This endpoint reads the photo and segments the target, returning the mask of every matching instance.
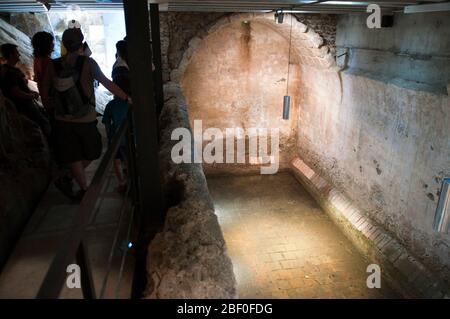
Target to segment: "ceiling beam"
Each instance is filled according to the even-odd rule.
[[[450,11],[450,2],[446,2],[444,3],[425,4],[419,5],[415,5],[405,6],[404,9],[404,13],[408,14],[411,13],[418,13],[433,12]]]
[[[365,9],[369,3],[374,3],[379,4],[384,11],[403,12],[407,13],[419,10],[428,10],[420,12],[429,12],[436,11],[435,7],[441,11],[448,6],[448,2],[439,3],[428,4],[417,6],[420,3],[434,1],[432,0],[396,0],[352,1],[348,0],[328,1],[312,4],[313,0],[276,0],[272,1],[266,0],[158,0],[150,0],[149,3],[159,3],[161,11],[204,12],[268,12],[279,9],[288,9],[299,10],[306,13],[318,13],[337,14],[359,12],[366,12]],[[92,11],[99,11],[122,10],[123,6],[120,0],[53,0],[52,3],[51,11],[65,11],[69,9],[71,5],[75,5],[79,6],[81,10]],[[44,6],[35,0],[0,0],[0,12],[45,12]],[[411,8],[404,11],[405,6]],[[431,6],[429,10],[425,6]]]

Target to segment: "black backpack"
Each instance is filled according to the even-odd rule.
[[[55,71],[55,76],[52,87],[52,98],[56,116],[64,117],[68,119],[75,119],[83,117],[89,113],[91,105],[90,98],[85,95],[80,80],[81,74],[83,66],[86,60],[86,57],[81,55],[77,57],[76,64],[72,66],[66,63],[63,58],[54,59],[53,63]]]

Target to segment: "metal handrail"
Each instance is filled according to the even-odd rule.
[[[107,265],[106,273],[104,277],[102,286],[101,287],[99,298],[101,299],[105,296],[103,295],[105,294],[110,272],[112,267],[112,262],[114,255],[114,251],[119,239],[120,229],[120,225],[121,225],[124,218],[125,218],[125,214],[126,210],[130,209],[130,204],[128,200],[127,199],[129,195],[130,188],[129,184],[125,193],[125,199],[121,205],[119,221],[118,222],[118,226],[115,233],[114,238],[112,243]],[[129,236],[127,236],[127,241],[129,238]]]
[[[63,240],[49,268],[37,295],[36,298],[43,299],[58,298],[66,278],[66,267],[73,262],[75,258],[81,262],[80,268],[82,268],[81,275],[82,288],[84,297],[90,299],[95,299],[95,289],[93,285],[91,273],[87,258],[87,249],[83,242],[84,234],[90,220],[106,178],[106,173],[110,171],[114,156],[117,152],[120,144],[131,124],[130,117],[124,121],[114,136],[112,142],[103,156],[91,183],[83,198],[73,219],[72,227]]]

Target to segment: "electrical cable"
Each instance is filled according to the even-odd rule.
[[[288,65],[287,78],[287,82],[286,95],[290,95],[288,93],[289,88],[289,84],[290,66],[291,51],[292,33],[292,14],[290,14],[291,18],[290,27],[289,46],[288,59]]]

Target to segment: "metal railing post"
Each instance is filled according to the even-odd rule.
[[[155,99],[157,110],[158,116],[161,112],[163,107],[164,101],[163,88],[162,65],[161,51],[160,30],[159,8],[159,4],[155,3],[151,3],[150,6],[151,35],[152,39],[152,54],[155,67],[153,74],[155,93]]]
[[[135,137],[133,119],[133,115],[131,111],[129,111],[127,119],[129,124],[127,131],[127,154],[128,180],[130,184],[130,192],[133,204],[136,206],[139,206],[139,198],[140,194],[138,192],[139,188],[138,187],[138,180],[136,168],[136,152]]]
[[[88,256],[88,251],[86,246],[83,241],[81,241],[77,250],[76,255],[76,263],[79,265],[81,273],[81,286],[83,294],[84,299],[96,299],[96,296],[94,283]]]
[[[41,299],[58,298],[60,294],[67,277],[66,269],[69,264],[73,263],[74,259],[78,262],[81,269],[81,275],[83,294],[86,298],[95,298],[95,292],[92,277],[91,268],[88,261],[87,249],[82,243],[85,234],[86,228],[89,224],[96,204],[105,182],[107,173],[111,169],[115,154],[116,154],[121,140],[124,136],[128,125],[128,121],[124,122],[116,133],[111,144],[102,158],[89,187],[81,202],[73,219],[71,228],[64,237],[58,250],[50,265],[45,277],[37,294],[36,298]]]
[[[136,167],[138,179],[139,208],[142,221],[143,231],[149,233],[161,224],[163,216],[162,191],[160,183],[158,134],[157,125],[157,112],[154,101],[152,71],[152,53],[150,45],[149,18],[148,0],[123,0],[127,34],[131,89],[133,104],[132,108],[134,119],[136,138]]]

